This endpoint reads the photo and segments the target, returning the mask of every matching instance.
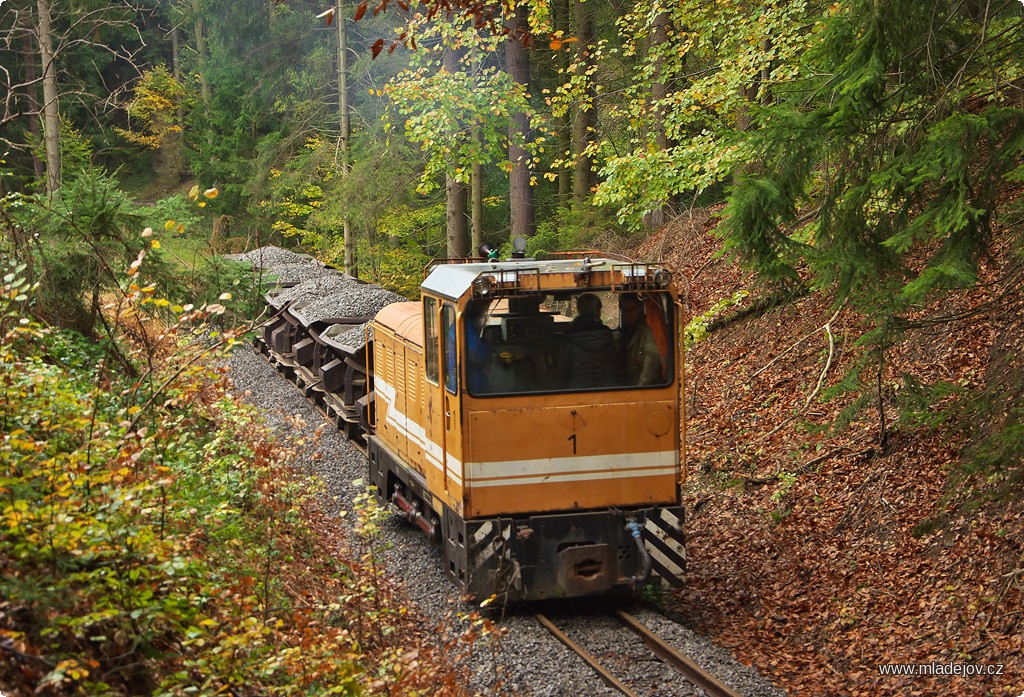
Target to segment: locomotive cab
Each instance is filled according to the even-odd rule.
[[[373,382],[377,429],[367,440],[372,478],[379,490],[429,533],[443,540],[448,574],[467,594],[482,600],[493,595],[520,600],[593,594],[643,583],[655,572],[665,583],[680,584],[685,561],[679,489],[683,478],[680,409],[679,305],[667,271],[651,265],[583,259],[446,264],[434,267],[422,283],[422,302],[393,305],[380,313],[373,324]]]

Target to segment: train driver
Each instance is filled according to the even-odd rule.
[[[641,297],[634,293],[626,293],[619,296],[620,322],[620,340],[622,348],[621,368],[625,383],[632,385],[650,385],[660,382],[662,374],[662,359],[652,331],[647,323],[644,303]]]
[[[562,353],[562,365],[568,381],[568,387],[573,389],[606,387],[612,385],[614,380],[614,362],[608,359],[615,355],[615,337],[610,328],[605,325],[601,318],[602,303],[600,297],[593,293],[583,293],[576,298],[577,315],[572,321],[564,338]]]

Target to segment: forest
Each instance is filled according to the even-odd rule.
[[[297,474],[277,476],[290,448],[261,431],[256,415],[227,395],[220,361],[259,321],[261,289],[219,256],[272,244],[301,251],[411,298],[430,259],[474,256],[481,242],[505,249],[522,236],[531,255],[583,249],[672,264],[683,282],[687,313],[687,504],[693,507],[691,556],[713,558],[669,604],[723,645],[756,642],[751,661],[791,694],[902,694],[910,684],[883,680],[872,667],[888,662],[971,661],[1006,664],[1002,677],[913,682],[921,694],[1019,694],[1024,688],[1024,344],[1024,1],[790,0],[231,0],[9,0],[0,3],[0,380],[0,460],[0,686],[16,694],[182,694],[257,685],[284,695],[338,691],[458,694],[459,678],[369,557],[343,565],[311,538],[340,524],[311,510]],[[377,514],[366,506],[356,533],[372,536]],[[269,572],[285,559],[301,558],[307,571]],[[488,620],[474,618],[474,633],[492,632]]]

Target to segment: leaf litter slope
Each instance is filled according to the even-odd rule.
[[[861,357],[854,340],[866,329],[866,318],[847,307],[836,315],[830,299],[816,293],[714,332],[688,353],[686,401],[690,572],[686,589],[667,600],[691,623],[753,664],[794,695],[1019,694],[1024,687],[1022,513],[1019,461],[1008,477],[972,473],[969,463],[977,439],[1009,416],[1001,406],[973,413],[970,406],[937,430],[903,423],[894,430],[884,453],[877,445],[880,421],[874,401],[837,432],[828,428],[853,398],[820,399]],[[972,290],[947,293],[912,318],[926,324],[891,349],[882,382],[890,428],[897,415],[894,405],[906,373],[924,384],[944,380],[972,390],[990,390],[1021,372],[1024,302],[1012,286],[1016,256],[997,234],[995,247],[983,263],[981,283]],[[717,209],[686,216],[646,242],[636,256],[664,259],[680,272],[686,309],[693,317],[754,281],[731,261],[715,256],[722,246],[713,233]],[[879,677],[878,663],[1004,664],[1001,676]],[[931,415],[957,404],[950,398],[928,405]],[[928,318],[964,316],[958,321],[928,325]]]

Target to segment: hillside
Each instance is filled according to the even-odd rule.
[[[794,695],[1019,694],[1024,687],[1024,545],[1020,451],[999,460],[983,439],[1021,416],[1007,406],[1007,398],[1020,395],[1022,325],[1021,264],[997,231],[997,243],[981,266],[983,277],[974,290],[946,294],[911,319],[919,325],[888,351],[883,373],[871,376],[883,394],[884,422],[880,418],[876,392],[842,429],[828,428],[856,396],[821,400],[862,357],[855,340],[864,331],[865,318],[850,307],[837,308],[817,293],[717,329],[688,353],[686,397],[690,571],[686,590],[668,601],[687,623],[746,658]],[[678,270],[691,317],[743,288],[752,290],[746,305],[765,295],[739,267],[717,254],[722,245],[712,233],[718,212],[705,210],[681,218],[635,253],[638,258],[663,258]],[[895,404],[908,398],[907,376],[925,384],[943,380],[970,392],[926,402],[919,422],[947,412],[947,422],[933,429],[900,418]],[[990,672],[1003,664],[1002,676],[879,677],[878,663],[960,664]],[[885,447],[878,445],[882,427],[888,432]]]

